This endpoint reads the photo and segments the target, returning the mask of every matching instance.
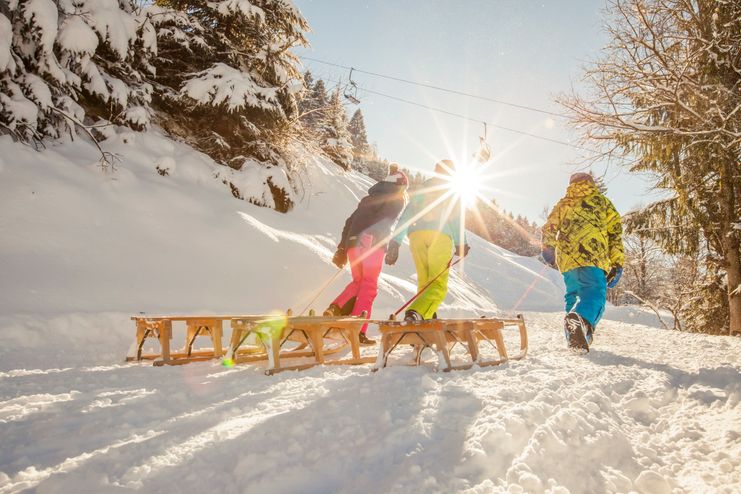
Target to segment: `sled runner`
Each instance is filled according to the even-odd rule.
[[[373,371],[387,366],[390,354],[402,345],[411,345],[413,349],[413,359],[411,365],[420,365],[422,353],[425,349],[432,349],[438,356],[438,370],[445,371],[467,369],[475,365],[482,367],[498,365],[511,360],[518,360],[526,357],[528,346],[527,332],[523,317],[519,314],[516,319],[481,318],[477,319],[436,319],[412,322],[406,321],[377,321],[381,334],[381,345]],[[519,332],[520,349],[516,356],[508,356],[502,330],[509,327],[516,327]],[[457,345],[463,346],[469,360],[462,364],[452,365],[450,353]],[[482,358],[481,345],[490,345],[497,350],[498,358],[490,359]]]

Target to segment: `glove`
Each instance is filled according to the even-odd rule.
[[[622,266],[616,265],[618,266],[613,266],[607,276],[607,288],[614,288],[618,283],[622,275],[623,271]]]
[[[557,268],[555,256],[555,248],[550,246],[543,246],[541,253],[541,257],[544,262],[549,266],[553,268]]]
[[[391,240],[388,245],[386,254],[385,261],[387,265],[394,265],[398,259],[399,251],[399,243],[393,240]]]
[[[464,245],[459,245],[455,247],[455,253],[454,255],[462,257],[466,257],[470,250],[470,246],[467,244],[462,244]]]
[[[343,268],[347,262],[347,253],[345,249],[339,246],[333,257],[332,262],[339,268]]]

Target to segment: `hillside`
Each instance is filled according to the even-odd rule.
[[[335,271],[330,260],[344,221],[371,181],[295,148],[296,163],[306,166],[301,178],[303,197],[292,212],[283,214],[237,200],[214,174],[221,170],[205,156],[154,131],[143,134],[121,132],[102,144],[120,157],[116,172],[102,173],[94,146],[78,141],[37,151],[0,137],[0,330],[4,343],[0,355],[0,492],[160,492],[166,488],[182,492],[466,492],[472,494],[496,492],[733,492],[741,488],[740,340],[657,330],[653,316],[632,308],[611,308],[597,332],[593,352],[582,358],[565,351],[560,328],[562,287],[559,275],[534,259],[520,257],[474,237],[463,270],[454,272],[449,296],[441,311],[447,316],[525,312],[531,340],[529,358],[499,367],[438,374],[429,367],[392,367],[372,375],[367,367],[315,369],[266,377],[257,366],[222,367],[216,362],[164,368],[121,363],[134,337],[131,313],[262,312],[303,308]],[[385,269],[375,311],[382,316],[398,308],[414,291],[413,264],[404,248],[397,266]],[[346,271],[313,305],[321,310],[349,277]],[[237,173],[229,178],[246,184],[251,177]],[[158,175],[156,165],[169,167],[169,176]]]

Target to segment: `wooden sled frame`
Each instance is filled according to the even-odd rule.
[[[231,315],[215,315],[193,316],[175,315],[167,316],[159,315],[157,316],[134,316],[130,319],[135,321],[137,330],[136,339],[136,351],[134,355],[127,355],[126,361],[154,360],[154,365],[178,365],[196,361],[202,361],[219,358],[224,354],[222,343],[223,329],[223,321],[231,321],[234,317],[261,319],[269,317],[265,315],[235,316]],[[172,323],[178,321],[185,322],[186,330],[185,345],[181,351],[171,352],[171,340],[173,336],[173,330]],[[142,349],[147,339],[156,339],[160,345],[160,353],[148,354],[143,354]],[[193,350],[193,344],[198,336],[208,336],[212,343],[212,349]]]
[[[414,348],[413,365],[420,365],[422,352],[428,347],[438,354],[438,370],[446,371],[468,369],[476,365],[480,367],[500,365],[510,360],[520,360],[526,356],[528,348],[528,339],[524,318],[519,314],[516,319],[483,318],[479,319],[437,319],[414,322],[400,321],[377,321],[381,334],[381,343],[377,359],[373,370],[376,371],[387,366],[390,354],[401,344],[411,344]],[[511,358],[507,351],[502,330],[511,326],[515,326],[519,329],[520,345],[519,353]],[[471,359],[468,363],[454,366],[451,362],[450,352],[457,344],[465,347]],[[490,360],[482,360],[479,343],[488,343],[495,347],[500,358]]]
[[[375,362],[375,357],[360,357],[359,333],[363,325],[369,322],[364,316],[330,317],[301,316],[295,317],[289,315],[259,319],[236,318],[232,320],[232,340],[223,360],[232,363],[241,363],[267,361],[266,374],[271,375],[284,370],[303,370],[320,364],[337,365],[355,365]],[[252,354],[244,354],[243,344],[251,334],[255,334],[259,347],[253,345],[250,349]],[[349,345],[351,352],[351,357],[343,359],[326,359],[326,357],[346,350]],[[310,362],[285,365],[285,360],[311,359]],[[295,348],[287,349],[286,344],[290,342],[299,343]],[[254,351],[261,346],[263,351]],[[327,339],[333,344],[327,346]]]
[[[526,357],[528,347],[527,331],[522,314],[515,319],[482,318],[478,319],[438,319],[416,322],[376,320],[368,320],[362,316],[330,317],[302,316],[294,317],[289,310],[285,316],[250,315],[232,316],[135,316],[130,318],[136,322],[136,354],[127,356],[126,361],[154,360],[154,365],[176,365],[219,358],[223,355],[228,364],[267,361],[266,375],[286,370],[300,370],[323,364],[342,365],[355,365],[375,362],[374,371],[387,366],[389,355],[401,344],[412,344],[415,350],[413,365],[420,365],[423,350],[430,348],[439,355],[438,370],[468,369],[475,365],[482,367],[496,365]],[[360,357],[359,330],[367,323],[377,324],[381,332],[381,342],[377,357]],[[174,353],[170,349],[173,321],[184,321],[186,325],[186,338],[184,350]],[[514,325],[519,329],[520,351],[516,356],[509,356],[501,330]],[[449,352],[457,345],[463,346],[471,358],[470,362],[460,365],[452,365]],[[143,355],[142,349],[146,339],[158,339],[162,353]],[[224,352],[222,346],[223,322],[229,320],[233,332],[228,349]],[[497,351],[499,358],[485,360],[481,358],[480,344],[491,344]],[[214,349],[193,350],[193,343],[198,336],[209,336]],[[347,358],[333,359],[324,358],[345,351],[349,346],[352,354]],[[256,336],[257,344],[245,344],[251,333]],[[306,359],[310,361],[285,365],[286,360]],[[288,349],[290,343],[297,345]]]

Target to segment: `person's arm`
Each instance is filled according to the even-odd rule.
[[[624,263],[624,248],[622,238],[622,229],[621,218],[611,201],[607,200],[607,207],[606,226],[608,242],[608,253],[611,265],[623,267]]]
[[[546,222],[542,228],[542,244],[543,248],[547,247],[554,248],[556,247],[557,234],[560,227],[560,218],[561,200],[554,207],[548,217]]]
[[[339,249],[346,250],[348,237],[349,233],[353,220],[359,209],[356,209],[347,219],[343,228],[340,241],[337,247]]]
[[[456,206],[451,211],[450,216],[447,222],[445,230],[451,237],[453,244],[457,251],[459,246],[462,244],[461,237],[463,238],[463,243],[465,243],[465,231],[461,233],[461,211],[460,206]]]
[[[404,209],[397,223],[396,224],[392,240],[399,244],[403,242],[404,238],[407,234],[408,228],[411,223],[411,219],[415,216],[416,212],[415,201],[413,197]]]
[[[549,215],[546,222],[543,226],[541,232],[541,258],[546,264],[557,269],[556,254],[555,249],[558,232],[560,227],[561,201],[559,201]]]

